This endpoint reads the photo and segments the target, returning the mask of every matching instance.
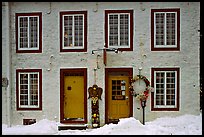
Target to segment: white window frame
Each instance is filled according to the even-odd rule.
[[[19,108],[39,108],[40,104],[40,84],[39,86],[40,82],[39,84],[40,81],[39,72],[19,72],[18,76],[19,76],[18,88],[19,88],[18,90],[19,94],[18,96],[19,100],[18,105],[19,103]],[[30,99],[31,101],[30,96],[30,74],[37,74],[38,76],[38,105],[30,105]],[[21,105],[20,102],[21,101],[20,99],[20,87],[21,83],[20,85],[20,79],[21,81],[20,76],[22,74],[28,74],[28,105]]]
[[[130,27],[131,29],[130,22],[130,13],[108,13],[108,46],[112,48],[130,48]],[[111,15],[118,15],[118,46],[114,46],[110,45],[109,35],[110,33],[109,16]],[[123,14],[128,15],[128,20],[129,18],[128,25],[128,29],[129,27],[128,32],[128,45],[119,45],[120,41],[120,15]]]
[[[40,30],[39,16],[22,16],[18,16],[18,50],[39,50],[39,30],[40,32],[39,28]],[[21,48],[20,45],[20,18],[22,17],[24,17],[22,18],[27,17],[28,18],[28,30],[27,28],[28,32],[27,30],[28,40],[28,48]],[[37,20],[38,25],[37,30],[37,47],[35,48],[32,47],[31,49],[30,45],[30,34],[29,36],[30,32],[30,24],[29,26],[30,22],[29,24],[30,20],[29,19],[31,17],[37,17],[38,21]]]
[[[154,87],[154,94],[155,92],[154,97],[154,108],[176,108],[177,106],[177,91],[178,93],[177,88],[177,71],[158,71],[154,71],[154,82],[155,80],[154,85],[155,89]],[[167,73],[170,72],[172,73],[173,72],[175,73],[175,105],[166,105],[167,101],[166,96],[166,88],[167,90],[166,83],[167,85],[166,80],[166,73]],[[160,72],[163,73],[164,73],[164,105],[156,105],[156,73]]]
[[[84,49],[84,43],[85,45],[84,40],[84,34],[85,36],[84,28],[85,26],[84,25],[85,21],[84,14],[65,14],[67,15],[63,15],[62,18],[62,48],[65,49]],[[75,38],[74,31],[74,16],[82,16],[83,18],[83,42],[82,40],[83,45],[81,46],[74,46],[74,41],[75,43],[74,36]],[[73,46],[67,47],[64,46],[64,17],[67,16],[72,16],[73,20],[72,21],[72,40]]]
[[[178,30],[177,25],[177,12],[154,12],[154,48],[176,48],[177,46],[177,30],[178,32],[177,28]],[[167,45],[166,42],[167,44],[167,40],[165,39],[167,39],[166,35],[167,37],[166,26],[166,14],[169,13],[175,13],[175,45]],[[159,13],[164,13],[165,14],[164,19],[164,45],[156,45],[156,14],[158,14]]]

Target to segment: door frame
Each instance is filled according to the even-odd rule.
[[[60,69],[60,123],[79,123],[86,124],[87,122],[87,68],[62,68],[64,69]],[[83,73],[84,79],[84,120],[82,121],[64,120],[64,78],[65,74],[67,74],[68,73]]]
[[[127,72],[129,75],[129,82],[132,78],[133,74],[133,68],[105,68],[105,122],[106,124],[110,123],[109,119],[108,118],[108,109],[109,111],[108,105],[109,101],[108,103],[108,95],[109,97],[108,90],[108,85],[109,87],[108,82],[109,78],[108,80],[109,73],[114,72]],[[130,103],[129,101],[130,106],[129,107],[130,117],[134,116],[133,115],[133,98],[129,93],[129,99]]]

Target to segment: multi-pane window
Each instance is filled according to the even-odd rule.
[[[179,9],[153,9],[152,12],[152,50],[179,50],[179,44],[180,30],[179,32],[180,26],[180,13]]]
[[[131,10],[106,10],[105,13],[105,29],[106,47],[113,48],[119,48],[122,50],[132,50],[132,44],[133,30],[132,32],[133,26],[133,11]]]
[[[17,53],[28,53],[37,52],[37,53],[41,52],[41,29],[42,19],[41,19],[42,14],[40,13],[16,13],[17,27],[16,29],[17,29],[16,33],[17,39],[17,49],[16,47]]]
[[[152,70],[154,85],[154,91],[153,102],[154,102],[152,107],[154,108],[152,109],[159,108],[159,109],[166,108],[177,108],[178,106],[179,87],[179,69],[177,68],[169,68],[171,69],[166,68],[162,70],[161,68],[153,68]]]
[[[124,80],[112,80],[112,100],[125,100],[125,95],[126,95],[125,91],[126,87],[126,81]]]
[[[28,70],[17,70],[17,109],[40,109],[41,105],[41,70],[36,70],[32,71]]]
[[[74,11],[70,12],[62,12],[60,13],[61,27],[61,51],[86,51],[86,42],[87,30],[86,25],[87,27],[87,12],[85,11]]]
[[[109,44],[110,48],[112,46],[128,46],[129,44],[129,15],[127,14],[110,14],[109,17]]]

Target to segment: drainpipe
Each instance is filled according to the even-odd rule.
[[[7,74],[6,75],[8,79],[8,84],[6,92],[7,90],[7,123],[10,128],[11,126],[11,55],[10,51],[11,53],[10,37],[10,13],[9,2],[5,2],[6,18],[7,16],[6,21],[7,26],[6,33],[6,38],[7,36],[6,42],[6,46],[8,46],[8,48],[6,48],[6,56],[7,54],[6,60],[7,72],[6,72]]]

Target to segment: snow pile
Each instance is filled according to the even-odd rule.
[[[140,121],[135,119],[133,117],[120,119],[119,123],[117,124],[107,124],[102,127],[94,129],[78,130],[64,130],[58,131],[58,127],[57,126],[59,123],[45,119],[42,120],[34,124],[30,125],[19,125],[11,127],[7,127],[6,125],[2,124],[2,134],[5,135],[59,135],[202,135],[202,114],[198,115],[200,116],[190,115],[186,115],[175,117],[162,117],[150,122],[146,122],[144,126]]]
[[[147,124],[146,124],[148,128],[155,128],[156,134],[163,134],[180,135],[201,135],[202,133],[202,116],[200,113],[200,116],[189,115],[185,115],[176,117],[168,117],[158,118],[155,120],[151,122],[147,122]],[[157,124],[157,128],[155,127]]]
[[[56,122],[47,120],[48,119],[44,119],[34,124],[30,125],[19,125],[8,128],[7,127],[6,125],[2,125],[2,135],[6,134],[15,135],[34,135],[32,134],[39,135],[46,135],[55,134],[59,131],[58,130]]]

